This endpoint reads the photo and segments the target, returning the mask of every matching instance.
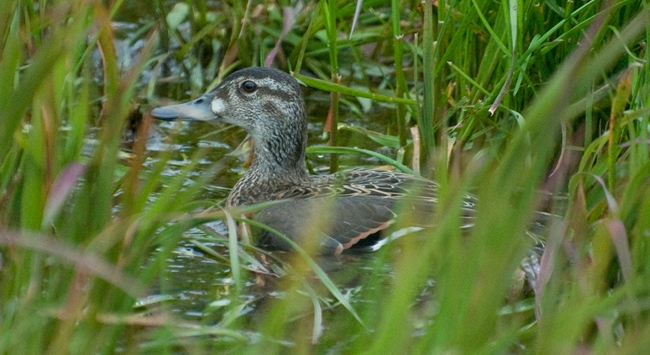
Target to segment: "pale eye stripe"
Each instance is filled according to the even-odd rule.
[[[279,82],[273,79],[269,78],[263,78],[258,81],[260,85],[260,86],[264,86],[274,91],[292,92],[291,88],[288,89],[286,86],[284,86]]]

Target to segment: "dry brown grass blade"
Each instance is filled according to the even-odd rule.
[[[121,270],[98,256],[81,250],[67,243],[48,235],[33,233],[20,233],[6,230],[0,232],[0,245],[19,247],[32,250],[56,257],[68,263],[74,264],[77,269],[89,274],[95,275],[118,287],[127,293],[134,297],[139,297],[143,294],[145,290],[139,281],[127,275]]]

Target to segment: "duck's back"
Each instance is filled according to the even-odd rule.
[[[299,245],[323,254],[337,254],[348,248],[363,249],[374,243],[382,232],[388,228],[399,215],[405,215],[407,222],[417,226],[431,226],[433,222],[438,186],[435,182],[403,173],[381,169],[356,168],[329,175],[313,175],[310,183],[288,189],[275,195],[273,199],[282,201],[259,212],[255,219],[280,232]],[[282,238],[268,231],[259,231],[261,242],[266,248],[290,250],[292,246]]]

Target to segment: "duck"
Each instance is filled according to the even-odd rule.
[[[230,124],[243,128],[252,138],[254,146],[250,165],[233,187],[226,201],[227,209],[275,201],[259,211],[252,219],[278,232],[256,227],[253,233],[257,243],[265,249],[291,251],[294,243],[322,255],[338,255],[344,252],[367,251],[373,250],[390,235],[391,227],[400,218],[406,218],[413,227],[422,228],[433,227],[439,185],[432,180],[398,171],[379,168],[353,168],[330,174],[310,174],[305,161],[308,130],[302,82],[281,70],[263,67],[252,67],[236,71],[225,77],[215,89],[189,102],[154,108],[150,115],[159,120],[183,120]],[[464,197],[462,209],[464,218],[471,218],[477,200],[472,195]]]

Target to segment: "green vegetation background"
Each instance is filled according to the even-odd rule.
[[[650,138],[649,3],[642,1],[379,1],[316,1],[136,2],[85,0],[61,1],[3,0],[0,9],[0,348],[2,354],[216,353],[475,354],[645,354],[650,348]],[[423,239],[403,238],[399,253],[382,252],[376,271],[387,260],[393,268],[390,277],[377,272],[351,298],[308,258],[298,255],[276,287],[285,292],[253,319],[246,319],[249,305],[243,297],[258,268],[252,247],[237,247],[235,236],[229,236],[230,252],[213,256],[231,269],[233,283],[225,303],[215,303],[198,323],[176,318],[164,307],[134,306],[167,268],[167,260],[185,231],[209,218],[231,218],[223,211],[195,218],[184,213],[214,205],[197,197],[211,174],[191,175],[205,151],[199,150],[175,177],[161,174],[172,153],[160,152],[151,168],[144,169],[146,136],[152,120],[145,113],[160,97],[184,98],[202,93],[236,68],[268,63],[291,72],[311,87],[331,92],[330,126],[338,128],[340,108],[364,115],[369,99],[395,108],[383,132],[356,131],[394,149],[395,155],[383,159],[406,165],[441,183],[439,226]],[[551,210],[562,217],[548,229],[542,267],[534,295],[512,294],[513,277],[531,245],[523,236],[535,209]],[[470,189],[480,200],[475,227],[466,238],[458,228],[461,194]],[[127,157],[121,144],[126,126],[145,114]],[[116,44],[125,18],[134,26],[126,55]],[[435,282],[432,300],[420,303],[427,279]],[[560,207],[540,191],[569,196],[565,207]],[[350,153],[350,148],[310,148],[311,153]],[[330,146],[338,146],[337,128],[329,133]],[[163,77],[171,77],[178,85],[165,85]],[[338,167],[337,155],[332,155],[330,167]]]

